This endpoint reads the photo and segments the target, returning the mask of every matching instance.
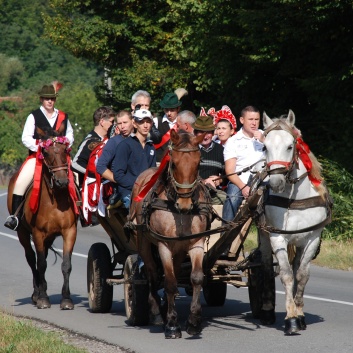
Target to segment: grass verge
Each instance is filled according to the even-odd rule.
[[[77,348],[62,342],[59,334],[52,332],[43,333],[43,331],[34,327],[29,320],[23,319],[19,320],[14,318],[10,315],[0,311],[0,352],[3,353],[80,353],[87,353],[87,350]]]

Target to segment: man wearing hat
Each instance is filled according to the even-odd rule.
[[[74,140],[73,133],[73,129],[68,119],[67,114],[54,108],[58,94],[58,90],[62,87],[61,83],[56,81],[51,84],[43,86],[39,93],[40,100],[41,104],[40,108],[34,111],[28,116],[23,130],[22,139],[23,144],[29,149],[29,155],[22,166],[14,187],[12,202],[12,214],[7,219],[4,225],[15,231],[22,216],[22,210],[16,218],[14,214],[21,204],[23,196],[28,186],[32,180],[35,172],[36,154],[38,147],[39,137],[34,129],[38,127],[44,130],[50,128],[57,130],[64,124],[64,135],[68,138],[71,147]]]
[[[120,198],[125,208],[129,208],[132,189],[137,177],[148,168],[156,166],[156,158],[155,149],[152,143],[148,138],[149,133],[153,123],[151,111],[145,109],[141,109],[133,112],[133,125],[135,129],[135,133],[133,133],[128,137],[119,143],[116,148],[115,156],[112,162],[112,170],[114,178]]]
[[[154,145],[157,151],[157,161],[160,162],[164,154],[167,149],[170,138],[170,130],[175,128],[177,116],[180,110],[182,103],[180,100],[183,96],[187,94],[186,90],[182,88],[178,88],[172,93],[167,93],[164,97],[160,102],[161,109],[163,107],[164,114],[162,117],[156,118],[154,120],[155,125],[161,133],[162,137],[162,141],[158,144]]]
[[[207,115],[203,116],[200,115],[192,125],[195,135],[205,134],[204,138],[200,145],[201,159],[199,170],[199,174],[205,184],[209,186],[213,204],[221,204],[225,201],[226,195],[220,188],[223,180],[217,180],[220,175],[224,174],[224,167],[223,146],[213,141],[213,138],[215,127],[213,123],[213,117]]]

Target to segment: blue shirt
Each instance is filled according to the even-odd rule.
[[[107,169],[111,169],[112,162],[114,158],[116,149],[118,144],[125,139],[120,135],[116,135],[108,140],[106,144],[103,149],[102,153],[97,162],[96,169],[98,173],[102,175]]]
[[[112,164],[112,171],[116,182],[118,186],[118,190],[122,198],[128,195],[130,195],[134,184],[138,176],[147,169],[156,166],[156,158],[155,149],[151,141],[147,141],[144,148],[134,133],[117,145],[114,158]]]

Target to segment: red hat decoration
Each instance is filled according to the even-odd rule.
[[[235,131],[237,126],[235,117],[233,114],[231,110],[227,105],[223,105],[220,111],[215,111],[215,108],[210,108],[207,113],[203,107],[201,109],[200,116],[205,116],[209,115],[213,116],[214,121],[214,125],[217,125],[220,120],[227,120],[232,126]]]

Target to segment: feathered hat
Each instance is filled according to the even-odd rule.
[[[40,91],[38,92],[39,96],[45,98],[55,98],[58,96],[58,92],[63,86],[63,84],[58,81],[54,81],[49,85],[44,85]]]

